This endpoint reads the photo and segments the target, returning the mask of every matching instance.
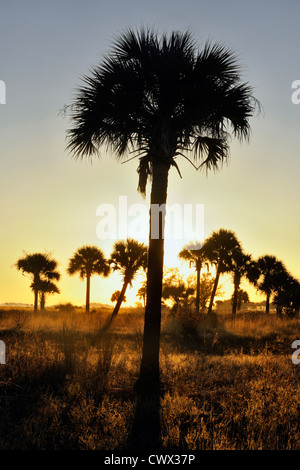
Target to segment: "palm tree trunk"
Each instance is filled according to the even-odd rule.
[[[34,311],[35,313],[38,309],[38,294],[39,292],[36,288],[34,291]]]
[[[124,283],[120,294],[116,304],[112,313],[110,317],[107,321],[104,327],[104,329],[105,331],[109,329],[114,319],[117,315],[119,311],[121,305],[124,299],[127,287],[129,283],[128,281],[124,281]]]
[[[199,314],[200,306],[200,281],[201,265],[196,267],[197,276],[196,287],[196,312],[197,316]]]
[[[159,205],[166,204],[169,165],[165,163],[153,163],[150,219],[150,227],[148,257],[147,284],[147,298],[146,303],[142,357],[139,381],[137,385],[146,392],[154,389],[159,388],[159,361],[160,339],[161,317],[161,302],[164,254],[164,225],[165,213],[159,212],[159,217],[154,219],[154,205]],[[157,238],[152,237],[153,233],[153,229],[156,229]]]
[[[154,220],[152,211],[150,208],[150,227],[148,257],[147,286],[147,295],[145,313],[144,333],[141,365],[139,378],[136,384],[137,400],[131,434],[129,440],[129,447],[136,449],[157,451],[160,446],[160,384],[159,361],[161,317],[161,303],[164,249],[163,229],[164,215],[160,213],[159,220],[159,234],[158,238],[151,238],[151,230],[157,221]],[[169,164],[154,163],[152,167],[152,177],[151,208],[153,208],[153,204],[166,204]]]
[[[270,304],[270,294],[271,293],[267,292],[266,301],[266,314],[269,314]]]
[[[87,274],[86,279],[86,312],[88,313],[90,309],[90,274]]]
[[[216,276],[213,288],[211,295],[210,302],[207,313],[210,314],[212,313],[212,311],[214,300],[215,295],[217,290],[220,274],[220,271],[219,266],[218,264]]]
[[[40,309],[43,311],[45,308],[45,292],[43,292],[41,293],[40,304]]]
[[[234,290],[232,306],[232,315],[236,315],[238,299],[238,294],[240,283],[240,277],[241,276],[235,275],[234,280]]]

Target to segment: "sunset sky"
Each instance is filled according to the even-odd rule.
[[[254,87],[254,94],[263,106],[263,114],[251,120],[252,134],[249,144],[232,141],[230,161],[218,173],[199,173],[184,159],[176,159],[182,174],[182,180],[175,169],[170,170],[168,204],[204,204],[204,237],[221,227],[235,231],[245,250],[256,258],[265,254],[272,254],[279,258],[296,278],[300,279],[299,218],[300,190],[299,186],[300,164],[300,106],[292,103],[292,82],[300,79],[299,40],[300,0],[252,0],[185,0],[123,0],[1,0],[0,23],[0,79],[6,83],[6,104],[0,104],[1,159],[0,192],[1,225],[0,236],[0,303],[11,302],[33,303],[33,295],[29,287],[30,279],[23,276],[13,265],[24,253],[49,252],[58,262],[62,278],[58,285],[62,294],[49,297],[48,305],[69,302],[82,306],[85,299],[85,284],[77,278],[66,275],[67,262],[76,249],[84,245],[98,245],[109,257],[114,240],[100,240],[95,231],[100,219],[96,214],[99,204],[113,204],[118,214],[119,196],[126,196],[128,204],[149,204],[149,193],[145,201],[137,192],[137,159],[121,165],[113,155],[105,153],[93,162],[75,161],[66,150],[66,133],[69,123],[60,113],[63,106],[71,103],[82,76],[99,63],[117,34],[128,28],[153,27],[159,32],[190,29],[201,49],[207,40],[224,43],[237,53],[243,72],[242,78]],[[108,279],[93,278],[91,285],[91,302],[109,303],[111,294],[121,287],[121,277],[116,273]],[[181,266],[176,255],[188,240],[169,240],[166,244],[165,262],[167,266]],[[129,304],[135,304],[137,284],[127,296]],[[251,300],[262,300],[252,287],[249,291]],[[223,286],[231,296],[232,286],[227,280]]]

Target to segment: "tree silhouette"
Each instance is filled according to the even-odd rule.
[[[38,300],[39,292],[43,292],[43,286],[45,287],[45,283],[50,282],[54,280],[58,281],[60,278],[60,274],[56,270],[57,266],[57,262],[53,259],[48,254],[36,253],[31,254],[25,254],[25,257],[19,259],[16,264],[17,269],[22,271],[23,274],[28,274],[32,275],[32,282],[30,286],[34,293],[34,311],[37,311],[38,307]],[[56,286],[52,283],[54,287],[58,290]]]
[[[256,263],[252,260],[251,255],[244,253],[241,247],[239,247],[232,252],[231,263],[231,270],[233,274],[233,278],[234,290],[232,300],[232,314],[235,315],[236,314],[237,306],[242,302],[238,302],[238,297],[240,292],[240,285],[243,277],[246,277],[250,282],[255,284],[258,279],[259,275],[259,270]]]
[[[216,275],[208,309],[208,314],[212,314],[212,309],[219,281],[220,275],[226,272],[230,272],[232,269],[232,258],[235,251],[240,249],[240,244],[234,232],[229,230],[221,229],[217,232],[213,232],[208,239],[204,242],[204,251],[208,259],[211,263],[215,264],[216,268]]]
[[[47,280],[41,280],[40,283],[39,287],[40,299],[40,309],[43,310],[45,309],[46,296],[50,294],[59,293],[60,293],[60,291],[56,285],[51,281]]]
[[[89,312],[90,306],[90,280],[91,276],[95,275],[101,275],[105,277],[109,275],[110,270],[109,265],[102,251],[98,247],[94,246],[83,246],[77,250],[69,261],[69,264],[67,270],[67,274],[72,275],[78,273],[81,279],[86,279],[86,312]]]
[[[200,314],[199,313],[200,307],[200,287],[201,271],[204,264],[208,267],[208,263],[206,263],[207,259],[206,255],[201,244],[193,244],[195,245],[190,244],[183,248],[183,250],[179,253],[178,257],[184,260],[189,261],[190,265],[195,267],[197,279],[196,284],[196,313]]]
[[[138,298],[143,301],[143,304],[144,308],[146,304],[147,288],[147,284],[144,280],[141,286],[138,290],[137,295]]]
[[[257,289],[266,294],[266,313],[269,314],[270,306],[270,299],[272,295],[278,290],[286,278],[287,272],[282,262],[278,260],[275,256],[271,255],[264,255],[257,260],[257,266],[259,270],[259,276],[257,284],[256,282]]]
[[[121,305],[124,300],[125,295],[128,285],[132,286],[132,282],[140,269],[146,269],[147,263],[147,249],[143,243],[140,243],[133,239],[128,238],[126,241],[119,241],[115,243],[109,262],[113,271],[119,271],[123,278],[123,286],[119,296],[118,297],[115,307],[111,316],[106,323],[104,329],[107,330],[111,325],[114,319],[118,313]]]
[[[241,289],[238,289],[237,296],[237,310],[240,310],[242,305],[242,303],[247,303],[250,301],[249,296],[247,292]],[[234,298],[234,292],[231,298],[232,303],[234,299]]]
[[[110,301],[111,299],[111,302],[115,302],[118,301],[119,297],[120,297],[121,291],[118,290],[116,291],[112,294]],[[123,301],[121,302],[126,302],[126,297],[124,294]]]
[[[139,176],[138,189],[145,196],[147,181],[151,175],[151,202],[147,280],[147,299],[145,314],[142,360],[138,385],[139,393],[146,395],[156,394],[160,387],[159,362],[161,315],[161,302],[164,250],[164,221],[169,171],[171,167],[178,168],[175,158],[181,154],[186,159],[189,151],[199,167],[209,170],[218,168],[229,155],[229,141],[231,134],[240,139],[248,138],[250,133],[249,119],[254,114],[257,103],[253,96],[251,87],[240,80],[240,67],[234,54],[223,45],[206,43],[200,53],[189,33],[173,32],[160,37],[151,30],[136,32],[129,30],[117,38],[112,49],[99,66],[94,68],[90,76],[86,76],[70,109],[72,126],[68,131],[68,149],[78,157],[89,157],[94,154],[104,145],[109,146],[119,157],[133,150],[139,159],[138,172]],[[153,210],[154,206],[162,209],[157,217]]]

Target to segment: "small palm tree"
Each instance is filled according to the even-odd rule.
[[[144,308],[145,308],[146,304],[147,288],[147,286],[146,281],[143,281],[143,282],[137,293],[137,297],[141,300],[142,300]]]
[[[133,239],[128,238],[126,241],[119,241],[115,243],[109,262],[113,271],[119,271],[123,278],[123,286],[111,316],[106,323],[104,329],[107,330],[111,325],[114,319],[118,313],[125,296],[128,285],[131,286],[134,279],[139,270],[142,269],[146,270],[147,264],[147,247],[142,243],[140,243]]]
[[[48,280],[41,280],[40,283],[39,289],[40,295],[40,309],[43,310],[45,309],[46,297],[47,295],[56,293],[60,294],[60,290],[58,288],[52,281]]]
[[[196,313],[199,314],[200,308],[200,287],[201,271],[203,266],[206,265],[208,270],[207,257],[205,253],[201,244],[192,244],[188,245],[179,253],[178,257],[184,260],[189,261],[190,265],[195,267],[196,273]]]
[[[216,275],[208,309],[208,314],[212,314],[212,309],[219,281],[220,275],[224,273],[232,271],[232,256],[235,251],[240,249],[240,244],[234,232],[226,229],[221,229],[217,232],[213,232],[207,240],[205,241],[203,249],[210,263],[215,264],[216,268]]]
[[[112,294],[110,301],[111,299],[111,302],[119,301],[118,300],[120,296],[121,292],[121,291],[118,290],[116,291]],[[126,297],[124,294],[123,302],[125,303],[126,301]]]
[[[95,275],[101,275],[105,277],[109,275],[110,270],[109,265],[102,251],[98,247],[94,246],[83,246],[77,250],[69,261],[69,265],[67,269],[67,274],[72,275],[78,273],[81,279],[86,278],[86,312],[89,312],[90,306],[90,280],[91,276]]]
[[[33,280],[31,284],[31,287],[34,293],[34,311],[37,311],[38,307],[38,300],[39,292],[42,292],[43,282],[51,281],[54,280],[58,281],[60,278],[60,274],[56,270],[57,266],[57,262],[53,259],[48,254],[36,253],[28,254],[24,257],[19,259],[16,264],[17,269],[22,271],[23,274],[30,274]]]
[[[151,30],[136,32],[129,30],[118,37],[110,54],[86,77],[70,110],[72,127],[68,131],[68,148],[78,157],[91,157],[104,147],[110,147],[119,158],[132,150],[139,159],[138,172],[139,176],[138,189],[145,196],[147,181],[151,176],[151,207],[166,204],[169,171],[173,166],[179,171],[175,158],[180,155],[192,162],[188,157],[189,153],[198,165],[207,170],[219,168],[229,155],[229,142],[231,134],[242,140],[250,136],[250,120],[257,107],[250,85],[241,82],[240,67],[234,54],[222,45],[206,43],[200,52],[189,33],[173,32],[169,35],[163,34],[160,38]],[[150,210],[150,229],[156,225],[158,237],[149,237],[147,280],[147,290],[142,359],[140,372],[139,389],[141,393],[157,393],[160,381],[159,362],[161,318],[161,302],[164,252],[164,214],[156,221]]]
[[[233,278],[234,290],[232,298],[232,314],[235,315],[236,313],[238,302],[238,298],[240,290],[240,285],[243,277],[246,277],[250,282],[255,284],[259,276],[259,271],[256,263],[252,260],[251,255],[244,253],[241,247],[234,250],[232,254],[231,263],[231,270],[233,274]]]
[[[257,265],[259,272],[258,282],[256,283],[257,289],[266,294],[266,313],[269,314],[270,306],[270,301],[271,297],[279,288],[286,278],[287,272],[282,262],[278,260],[275,256],[271,255],[264,255],[257,260]]]

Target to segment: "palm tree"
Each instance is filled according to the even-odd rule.
[[[119,297],[120,297],[121,291],[117,290],[112,294],[110,301],[111,299],[111,303],[112,302],[118,301]],[[124,294],[123,302],[125,303],[126,301],[126,297]]]
[[[40,310],[45,310],[46,296],[47,295],[56,293],[60,293],[60,291],[58,288],[52,281],[48,280],[42,280],[41,279],[39,288],[40,298]]]
[[[205,241],[203,249],[210,263],[215,264],[216,268],[216,275],[208,309],[208,314],[212,314],[212,309],[219,281],[220,275],[224,273],[232,271],[232,258],[235,251],[240,249],[240,244],[234,232],[226,229],[221,229],[217,232],[213,232],[207,240]]]
[[[166,202],[169,170],[173,166],[179,171],[175,158],[180,155],[188,159],[186,153],[190,152],[200,167],[207,170],[217,169],[229,154],[229,140],[231,133],[239,139],[248,138],[250,133],[249,119],[254,114],[257,104],[249,84],[241,82],[239,65],[234,54],[223,45],[206,43],[200,53],[189,33],[173,32],[169,35],[163,34],[160,38],[151,30],[136,32],[129,30],[117,38],[110,54],[106,56],[102,63],[93,69],[90,76],[86,76],[70,109],[72,127],[68,131],[68,149],[78,157],[89,157],[97,153],[102,146],[109,146],[119,158],[132,150],[139,159],[138,173],[139,177],[138,190],[145,196],[147,181],[151,175],[151,202],[148,259],[147,289],[142,358],[139,383],[140,392],[149,395],[159,389],[159,363],[162,285],[164,250],[164,211],[159,212],[159,217],[154,219],[152,208],[163,207]],[[151,237],[153,228],[158,236]]]
[[[49,254],[35,253],[32,254],[25,254],[25,257],[19,259],[16,264],[17,269],[22,271],[23,275],[25,273],[32,275],[32,279],[31,287],[34,293],[34,311],[37,311],[38,307],[38,300],[39,292],[43,292],[43,283],[52,281],[53,280],[60,280],[60,274],[56,270],[57,266],[57,262],[48,255]]]
[[[256,283],[259,276],[259,271],[257,266],[255,262],[251,259],[251,255],[244,253],[241,247],[234,250],[232,254],[231,263],[231,270],[233,274],[233,278],[234,290],[232,298],[232,315],[235,315],[236,313],[238,302],[238,298],[240,290],[240,285],[243,277],[247,278],[250,283]]]
[[[183,250],[179,253],[178,257],[184,260],[189,261],[190,267],[193,265],[196,271],[196,313],[199,314],[200,306],[200,287],[201,271],[204,264],[208,267],[208,263],[206,263],[207,258],[205,253],[201,244],[193,244],[195,245],[190,244],[183,248]]]
[[[147,286],[147,285],[146,281],[143,281],[142,284],[137,293],[137,297],[141,300],[143,301],[143,306],[145,309],[146,304]]]
[[[105,277],[109,275],[110,270],[109,265],[102,251],[98,247],[94,246],[83,246],[77,250],[69,261],[69,265],[67,269],[67,274],[72,275],[78,273],[81,279],[86,278],[86,312],[89,312],[90,306],[90,279],[92,275],[101,275]]]
[[[114,319],[118,313],[122,303],[124,301],[125,295],[128,285],[131,286],[136,275],[140,269],[146,269],[147,263],[147,249],[143,243],[140,243],[133,239],[128,238],[126,241],[119,241],[115,243],[109,262],[114,272],[115,271],[119,271],[123,278],[123,286],[111,316],[106,323],[104,329],[107,330],[111,325]]]
[[[256,284],[257,288],[262,292],[266,294],[266,313],[269,314],[270,306],[270,299],[273,294],[279,289],[279,287],[284,281],[287,275],[287,271],[282,262],[278,260],[275,256],[271,255],[264,255],[257,260],[257,266],[259,270],[259,276],[258,281]]]
[[[280,271],[275,274],[273,282],[274,292],[274,297],[273,301],[276,305],[276,311],[277,315],[281,316],[284,307],[288,314],[297,309],[297,303],[299,306],[299,300],[300,286],[299,282],[291,275],[286,271]]]

